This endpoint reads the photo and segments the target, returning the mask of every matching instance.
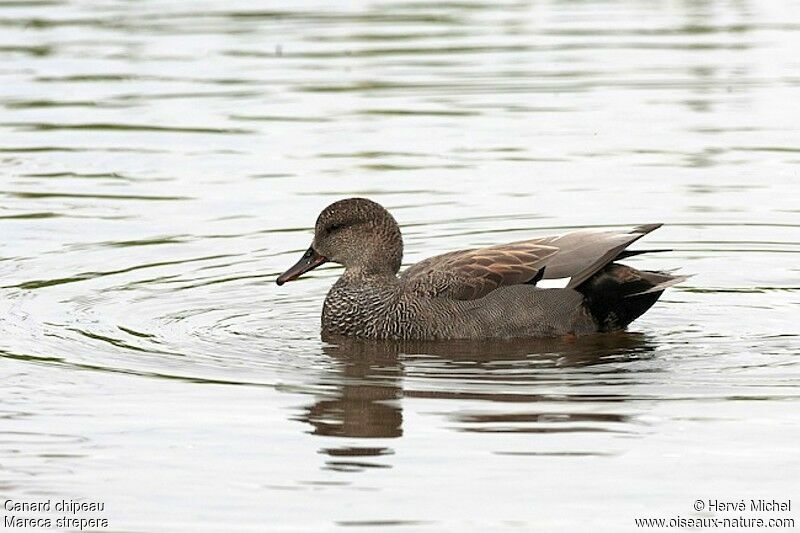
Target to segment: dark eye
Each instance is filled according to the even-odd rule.
[[[344,224],[340,223],[335,223],[330,225],[327,229],[328,233],[331,233],[340,229],[344,227]]]

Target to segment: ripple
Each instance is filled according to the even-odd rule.
[[[212,128],[194,127],[162,126],[142,124],[96,123],[42,123],[22,122],[18,123],[10,122],[2,125],[28,131],[111,131],[124,132],[128,131],[151,132],[182,133],[219,134],[246,134],[253,133],[252,130],[233,128]]]
[[[146,269],[202,261],[206,261],[226,257],[228,255],[215,255],[195,258],[159,262],[133,266],[122,269],[105,271],[87,272],[76,274],[70,277],[27,281],[14,285],[9,285],[1,288],[19,288],[28,290],[44,288],[67,283],[71,283],[88,280]]]
[[[57,192],[11,191],[0,191],[0,194],[25,199],[67,198],[108,200],[157,201],[172,201],[191,200],[191,197],[179,196],[166,196],[144,195],[127,194],[123,195],[103,194],[90,193],[92,194],[78,193]]]

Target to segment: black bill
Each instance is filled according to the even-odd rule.
[[[276,279],[276,283],[280,285],[293,280],[305,273],[312,270],[326,262],[327,258],[317,253],[312,246],[306,251],[298,262],[282,274]]]

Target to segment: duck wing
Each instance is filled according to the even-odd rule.
[[[432,297],[446,297],[462,300],[478,299],[499,287],[534,282],[540,279],[541,270],[547,260],[558,252],[558,248],[533,241],[522,241],[513,243],[483,248],[454,251],[426,259],[410,267],[401,274],[401,279],[405,281],[410,291]]]
[[[545,237],[532,241],[544,245],[557,247],[559,252],[549,259],[546,264],[546,269],[543,277],[547,279],[564,278],[570,278],[566,288],[575,288],[585,281],[605,266],[616,259],[655,250],[637,251],[627,251],[626,247],[663,225],[659,223],[636,226],[627,232],[596,230],[583,230],[556,236]]]
[[[481,298],[498,287],[535,282],[542,278],[550,279],[570,278],[566,288],[576,288],[605,266],[616,259],[654,250],[632,251],[625,249],[645,235],[658,228],[663,224],[648,224],[634,227],[629,232],[599,230],[582,230],[561,235],[544,237],[484,248],[460,250],[428,258],[406,269],[401,275],[411,291],[430,296],[439,296],[465,300]]]

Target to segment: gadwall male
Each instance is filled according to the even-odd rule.
[[[625,250],[629,245],[662,224],[639,225],[628,232],[585,230],[482,248],[455,251],[429,258],[409,267],[399,275],[403,251],[403,242],[399,227],[392,215],[379,204],[364,198],[350,198],[330,204],[317,218],[313,242],[299,262],[278,277],[276,283],[281,285],[329,261],[343,265],[346,270],[329,291],[322,310],[322,334],[379,339],[429,340],[442,339],[534,338],[617,330],[622,329],[652,306],[666,288],[687,278],[662,272],[637,270],[614,261],[644,252]],[[535,285],[544,278],[570,278],[564,288],[540,288]]]

